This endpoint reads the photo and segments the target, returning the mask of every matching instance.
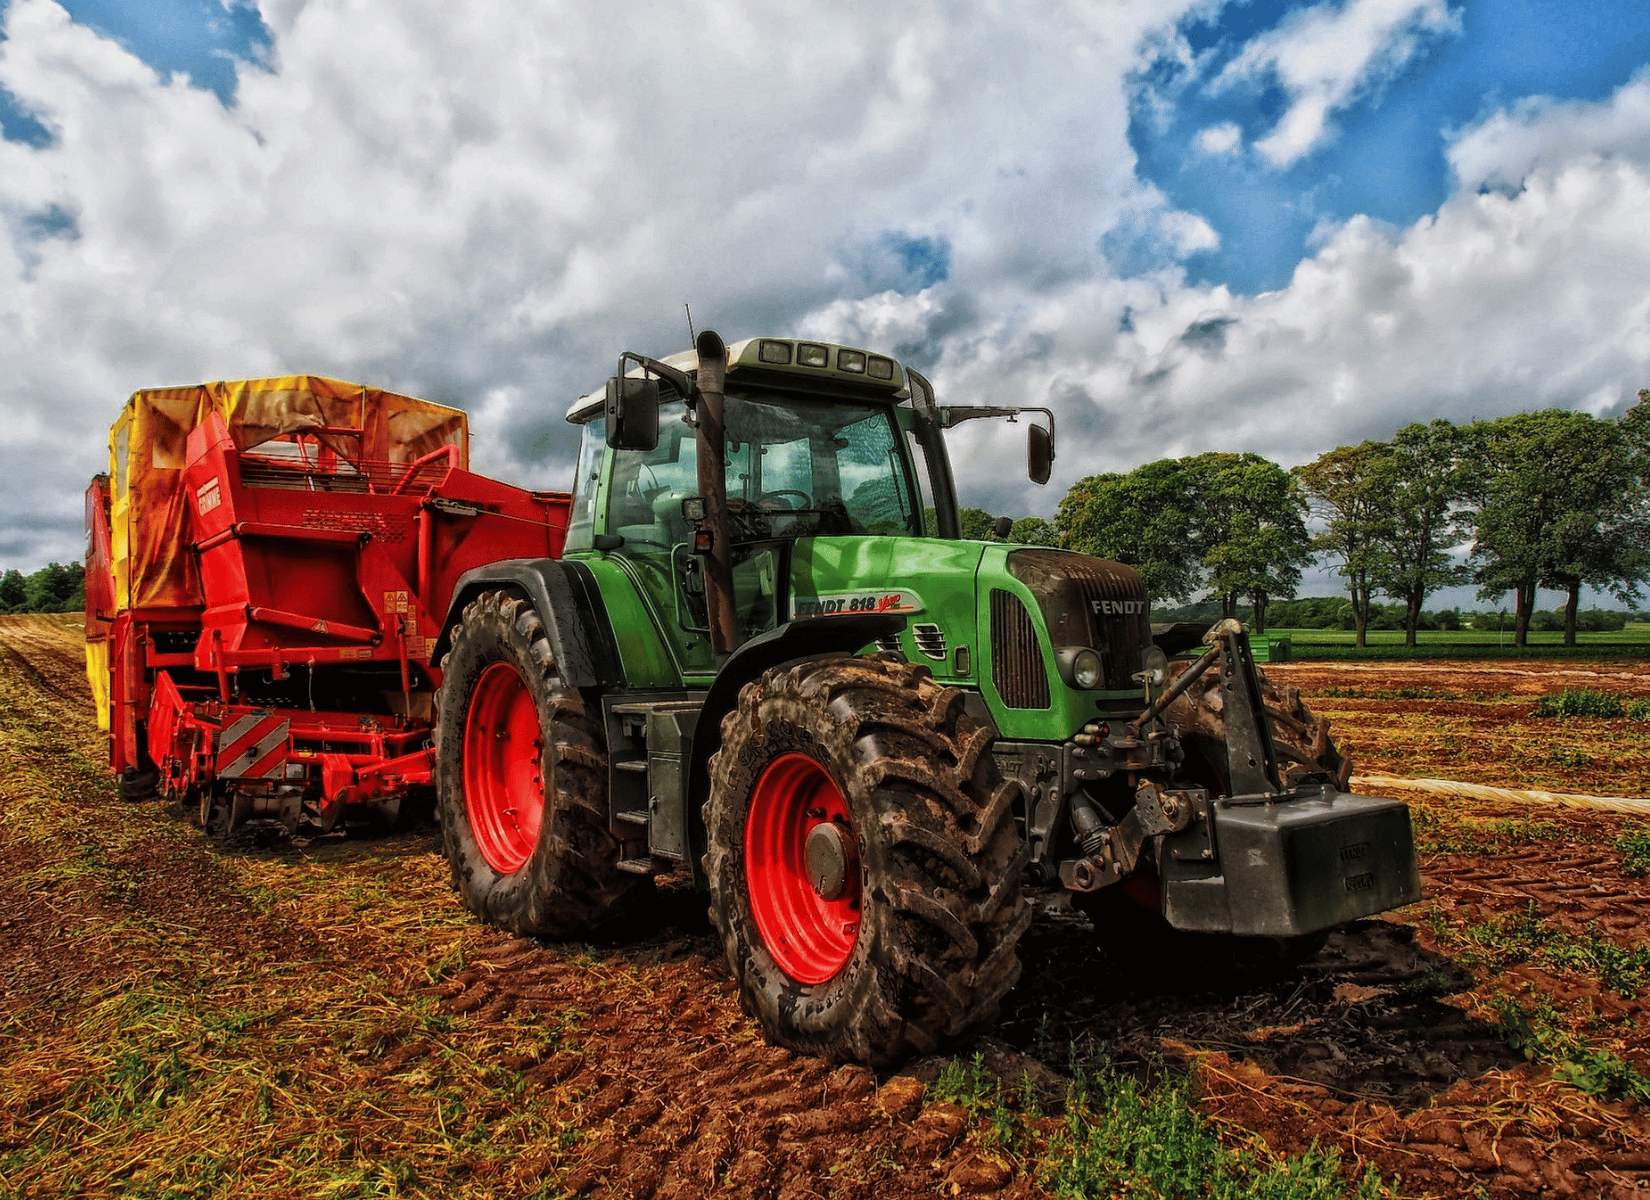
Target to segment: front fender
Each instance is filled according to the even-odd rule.
[[[907,617],[896,613],[859,613],[795,619],[747,641],[731,654],[718,671],[700,710],[689,757],[687,804],[693,849],[690,860],[696,879],[701,875],[700,860],[706,849],[702,810],[709,796],[710,782],[708,767],[710,756],[719,748],[721,719],[736,707],[742,686],[776,666],[814,656],[837,653],[851,654],[879,639],[905,630]]]

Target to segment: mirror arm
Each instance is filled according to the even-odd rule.
[[[627,363],[633,363],[640,367],[644,373],[657,376],[672,387],[685,400],[690,402],[696,397],[698,389],[692,376],[681,370],[651,358],[627,350],[620,356],[617,373],[620,378],[625,378]]]
[[[942,406],[937,409],[942,428],[949,429],[964,421],[983,418],[1007,417],[1011,420],[1024,413],[1040,413],[1046,416],[1051,442],[1055,436],[1054,415],[1050,409],[1045,407],[952,406]]]

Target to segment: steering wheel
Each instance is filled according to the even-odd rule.
[[[764,493],[759,497],[758,502],[763,508],[772,511],[795,511],[812,507],[814,498],[806,492],[793,489],[781,489]],[[795,497],[801,503],[779,505],[778,500]]]

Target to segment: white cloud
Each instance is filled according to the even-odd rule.
[[[1343,5],[1324,4],[1291,12],[1276,29],[1250,41],[1211,84],[1216,91],[1236,84],[1275,81],[1288,98],[1288,107],[1271,133],[1255,142],[1256,149],[1276,167],[1290,166],[1331,137],[1331,116],[1388,79],[1423,49],[1429,38],[1460,32],[1460,12],[1449,8],[1447,0],[1347,0]]]
[[[1597,105],[1520,104],[1454,136],[1448,148],[1460,185],[1438,212],[1404,229],[1359,218],[1325,229],[1287,287],[1254,297],[1189,283],[1175,258],[1216,243],[1214,231],[1137,179],[1127,139],[1129,79],[1147,35],[1173,25],[1176,3],[1093,12],[1081,2],[1026,12],[923,4],[893,14],[756,1],[680,6],[472,3],[265,0],[269,69],[243,68],[237,106],[164,79],[45,0],[11,0],[0,50],[0,81],[54,132],[51,146],[0,145],[0,546],[0,567],[77,556],[80,489],[102,462],[106,426],[130,390],[156,384],[310,369],[471,405],[481,467],[535,487],[566,482],[571,466],[561,415],[571,397],[596,385],[623,348],[663,354],[686,345],[682,304],[730,338],[772,330],[908,348],[950,402],[1049,405],[1058,411],[1061,452],[1052,486],[1034,490],[1010,464],[1023,453],[1023,429],[975,421],[956,430],[957,473],[967,501],[1008,513],[1048,512],[1075,478],[1169,454],[1251,448],[1289,463],[1436,414],[1464,420],[1553,403],[1611,412],[1650,379],[1650,152],[1641,141],[1644,79]],[[1333,75],[1355,90],[1389,69],[1401,38],[1369,36]],[[1120,271],[1101,240],[1121,230],[1153,249],[1146,266]],[[1411,33],[1446,18],[1442,6],[1407,5]],[[1376,28],[1372,6],[1352,3],[1334,15]]]
[[[1387,438],[1402,424],[1439,416],[1462,421],[1551,406],[1618,415],[1650,381],[1650,150],[1618,135],[1644,103],[1644,78],[1598,106],[1521,106],[1460,134],[1451,149],[1479,155],[1476,169],[1436,213],[1400,229],[1360,216],[1338,226],[1281,290],[1250,297],[1188,284],[1178,269],[1129,280],[1087,279],[1062,290],[992,296],[975,304],[983,318],[971,341],[949,340],[933,377],[951,395],[992,396],[997,403],[1056,403],[1063,431],[1054,485],[1039,506],[1033,490],[1016,480],[997,480],[992,494],[1004,511],[1049,510],[1067,485],[1086,473],[1126,469],[1151,458],[1217,449],[1253,450],[1291,464],[1364,437]],[[974,425],[959,431],[967,457],[1013,452],[1018,434]],[[1517,193],[1479,189],[1473,178],[1504,176],[1522,183]],[[1495,137],[1516,118],[1520,137]],[[1539,164],[1529,161],[1530,145],[1545,147]]]
[[[1025,13],[923,2],[897,9],[767,0],[706,0],[682,5],[404,1],[263,0],[272,41],[265,68],[241,67],[236,106],[158,75],[118,45],[73,22],[52,0],[11,0],[0,45],[0,82],[53,132],[50,146],[0,145],[0,401],[10,416],[0,448],[0,565],[76,554],[79,488],[101,461],[107,425],[130,390],[160,383],[309,369],[457,401],[489,400],[479,466],[543,486],[566,476],[570,434],[559,420],[568,398],[598,382],[622,348],[668,353],[684,344],[683,308],[730,335],[792,327],[802,314],[846,297],[921,290],[942,260],[950,271],[948,310],[981,283],[1083,276],[1104,268],[1099,241],[1119,213],[1161,205],[1132,175],[1125,78],[1144,32],[1175,20],[1184,0],[1100,12],[1077,0]],[[888,279],[888,242],[928,238],[936,261]],[[1202,237],[1189,216],[1176,220],[1171,243]],[[529,462],[548,434],[556,454]]]
[[[1459,187],[1517,189],[1532,171],[1571,160],[1580,153],[1642,161],[1650,160],[1650,68],[1646,68],[1608,100],[1559,102],[1543,97],[1530,97],[1487,118],[1458,137],[1448,149],[1448,159]]]
[[[1241,143],[1242,137],[1241,129],[1235,123],[1225,122],[1202,130],[1196,135],[1195,144],[1202,153],[1213,156],[1227,155],[1237,149]]]

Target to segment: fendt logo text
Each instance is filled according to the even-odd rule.
[[[908,613],[921,611],[921,601],[913,592],[902,590],[876,593],[849,593],[821,596],[798,596],[793,599],[793,612],[796,617],[818,616],[845,613],[878,613],[885,612]]]
[[[1091,608],[1094,613],[1102,615],[1136,615],[1147,611],[1147,602],[1143,600],[1120,600],[1098,599],[1091,601]]]

